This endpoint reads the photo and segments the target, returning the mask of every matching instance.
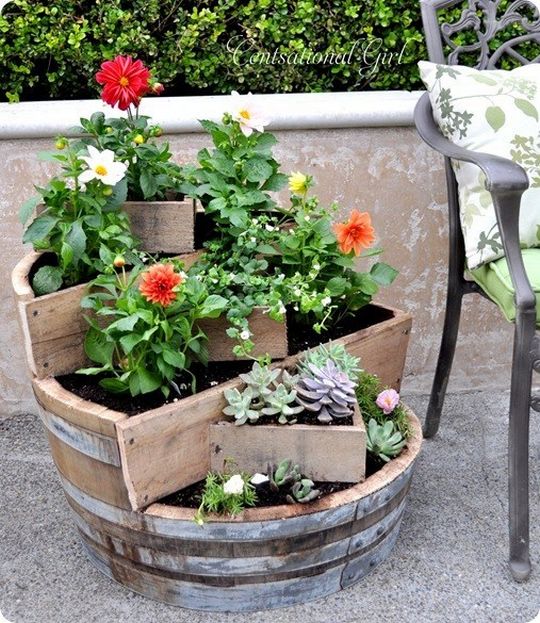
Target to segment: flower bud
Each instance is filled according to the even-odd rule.
[[[158,126],[153,126],[150,131],[151,131],[151,135],[154,137],[158,137],[162,136],[163,132],[162,128]]]
[[[142,134],[138,134],[134,137],[133,141],[137,144],[139,145],[144,143],[145,141],[145,139],[143,135]]]
[[[160,95],[162,94],[164,90],[164,86],[163,84],[159,82],[155,82],[151,87],[151,89],[152,93],[156,95]]]
[[[120,268],[124,267],[126,263],[124,257],[121,255],[117,255],[114,260],[113,263],[114,267],[119,268]]]
[[[112,195],[113,194],[113,190],[112,187],[108,186],[106,186],[103,190],[103,195],[106,197],[108,197]]]
[[[113,128],[109,126],[105,128],[106,135],[107,134],[111,134],[113,132]]]
[[[65,148],[68,144],[67,140],[65,138],[61,137],[56,140],[55,145],[56,149],[61,150],[65,149]]]

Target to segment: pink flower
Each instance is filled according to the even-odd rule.
[[[264,127],[269,123],[260,112],[253,103],[253,99],[251,93],[247,95],[239,95],[237,91],[232,91],[233,102],[232,105],[233,110],[232,113],[233,119],[239,123],[242,132],[247,138],[256,130],[259,132],[264,132]]]
[[[376,402],[377,406],[383,410],[384,414],[388,415],[393,412],[396,407],[399,404],[400,394],[393,389],[388,389],[381,392],[377,397]]]

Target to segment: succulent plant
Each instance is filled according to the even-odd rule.
[[[269,478],[269,488],[275,492],[279,491],[279,487],[290,486],[301,480],[301,475],[298,465],[293,465],[292,460],[286,458],[277,465],[268,464],[267,469],[267,474]]]
[[[300,372],[310,375],[309,364],[312,364],[319,368],[323,367],[328,360],[332,360],[339,369],[346,374],[351,379],[357,379],[361,370],[360,363],[360,359],[348,353],[344,346],[338,343],[331,343],[327,345],[321,345],[314,349],[307,351],[298,366]]]
[[[302,479],[294,484],[292,485],[291,493],[286,496],[287,502],[292,504],[297,503],[307,503],[313,501],[320,495],[320,491],[314,488],[314,482],[309,479]]]
[[[353,415],[353,408],[356,401],[355,390],[356,385],[330,358],[321,369],[312,363],[307,363],[307,372],[302,373],[296,387],[298,403],[308,411],[317,413],[319,422],[329,423],[336,419],[347,417]]]
[[[279,415],[278,422],[281,424],[294,424],[296,421],[296,415],[304,411],[304,408],[296,404],[297,394],[296,390],[289,390],[281,382],[276,388],[266,399],[266,405],[262,410],[262,414],[271,416],[274,415]]]
[[[373,418],[369,420],[367,431],[367,437],[366,442],[367,450],[381,459],[382,461],[387,462],[399,455],[406,443],[406,440],[400,432],[396,430],[392,421],[386,421],[383,425],[379,424]]]
[[[224,408],[223,413],[229,416],[234,416],[236,425],[242,425],[248,422],[256,422],[259,418],[261,413],[260,408],[253,404],[254,397],[252,388],[248,386],[242,393],[236,388],[225,390],[224,395],[227,401],[228,406]]]
[[[240,377],[252,391],[253,399],[261,398],[263,401],[272,393],[280,375],[281,371],[278,369],[271,369],[267,366],[260,365],[259,362],[254,362],[252,369],[249,373],[239,375]]]

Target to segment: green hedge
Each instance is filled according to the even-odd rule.
[[[208,93],[225,94],[234,89],[244,92],[334,91],[364,89],[412,89],[420,86],[416,66],[417,59],[426,58],[418,0],[317,1],[313,0],[262,0],[239,3],[234,0],[204,0],[196,2],[165,0],[57,0],[53,3],[39,0],[14,0],[6,6],[0,19],[0,79],[3,100],[94,97],[99,93],[93,77],[102,60],[120,54],[131,54],[145,61],[154,71],[156,77],[167,85],[169,95]],[[361,49],[371,41],[371,48],[367,55],[368,64],[376,60],[375,48],[380,40],[381,52],[394,53],[394,60],[367,76],[359,77],[359,70],[365,63]],[[285,59],[296,53],[298,60],[309,53],[319,53],[319,57],[332,54],[351,55],[351,63],[280,63],[280,54]],[[273,56],[276,64],[250,64],[250,54]],[[241,47],[235,64],[232,50],[241,43]],[[403,49],[399,65],[395,59]]]

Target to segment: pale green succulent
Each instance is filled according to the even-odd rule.
[[[320,369],[325,366],[329,359],[333,361],[339,370],[345,373],[351,380],[355,381],[358,377],[361,370],[360,363],[360,359],[348,353],[344,346],[339,343],[331,343],[327,345],[321,345],[314,349],[307,351],[304,355],[298,366],[299,371],[304,374],[311,374],[309,363]]]
[[[276,388],[266,399],[266,406],[262,408],[262,413],[269,416],[278,415],[278,422],[281,424],[293,424],[297,421],[295,416],[302,412],[304,408],[296,403],[297,394],[295,390],[288,390],[285,385],[280,383]]]
[[[382,425],[378,424],[375,419],[371,418],[368,423],[366,445],[369,452],[379,457],[382,461],[387,462],[401,453],[402,450],[406,443],[406,440],[399,431],[395,429],[393,422],[389,420]]]
[[[239,375],[240,377],[252,391],[253,399],[261,398],[264,400],[272,393],[278,381],[281,371],[278,369],[271,369],[267,366],[261,366],[258,362],[254,362],[252,369],[249,373]]]
[[[254,405],[253,390],[248,386],[242,393],[236,388],[225,390],[224,393],[225,399],[227,400],[228,406],[224,408],[223,413],[229,416],[234,416],[236,425],[242,425],[248,422],[254,423],[259,419],[261,412],[257,405]]]
[[[294,484],[293,484],[290,495],[289,493],[286,498],[288,503],[307,503],[313,501],[320,495],[320,491],[314,488],[314,482],[309,479],[302,479]]]
[[[276,492],[279,491],[279,487],[290,486],[302,480],[298,465],[294,465],[290,459],[285,459],[277,465],[278,466],[269,464],[267,467],[267,474],[269,478],[269,485],[271,489]]]

